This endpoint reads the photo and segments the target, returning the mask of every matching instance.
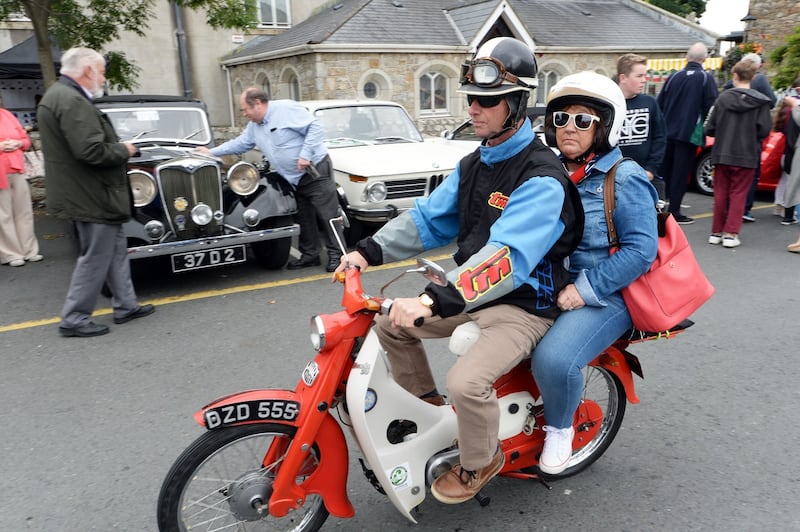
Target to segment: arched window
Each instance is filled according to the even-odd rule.
[[[442,73],[433,71],[429,71],[421,75],[419,79],[419,92],[420,114],[443,114],[448,112],[449,90],[448,78]]]
[[[256,81],[256,86],[262,88],[271,99],[272,97],[269,79],[265,73],[262,72],[257,75]]]
[[[538,77],[538,87],[536,90],[536,102],[539,103],[544,104],[546,100],[546,97],[553,85],[555,85],[559,80],[561,76],[556,70],[540,70]]]
[[[298,101],[302,100],[301,99],[299,81],[296,75],[292,74],[287,80],[287,84],[289,92],[289,98]]]

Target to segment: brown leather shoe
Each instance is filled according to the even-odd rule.
[[[444,406],[446,403],[444,396],[440,394],[432,396],[426,397],[421,397],[422,400],[426,402],[435,406]]]
[[[452,469],[435,480],[431,487],[432,493],[436,499],[445,504],[456,504],[464,502],[474,497],[502,468],[504,464],[504,454],[498,445],[497,452],[488,465],[476,471],[465,470],[459,463]]]

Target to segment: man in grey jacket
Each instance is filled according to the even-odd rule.
[[[64,53],[61,59],[61,78],[47,90],[38,107],[37,114],[45,163],[48,194],[48,210],[56,217],[74,222],[80,244],[80,252],[61,314],[60,335],[70,337],[90,337],[109,333],[109,326],[93,323],[91,317],[104,282],[112,293],[113,321],[118,324],[151,314],[155,309],[153,305],[139,305],[131,279],[126,238],[121,226],[131,218],[132,198],[126,170],[126,161],[138,151],[134,144],[120,142],[109,119],[92,103],[93,99],[102,95],[105,82],[105,61],[99,53],[87,48],[72,48]]]

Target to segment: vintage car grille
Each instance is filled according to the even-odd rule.
[[[422,197],[429,193],[441,183],[445,176],[442,174],[434,175],[429,178],[422,178],[410,179],[399,181],[386,181],[387,193],[386,200],[394,199],[414,197]]]
[[[157,167],[156,176],[159,186],[164,209],[168,216],[168,221],[178,240],[218,234],[222,232],[223,219],[214,219],[206,226],[197,226],[191,218],[191,210],[200,203],[208,205],[214,213],[222,212],[222,190],[219,169],[215,163],[193,158],[186,158],[171,161]]]

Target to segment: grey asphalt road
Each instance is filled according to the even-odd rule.
[[[57,317],[71,272],[73,251],[68,229],[41,215],[36,223],[46,261],[21,268],[0,267],[0,405],[0,531],[154,531],[155,507],[161,481],[178,454],[203,431],[192,421],[193,412],[217,396],[250,388],[293,387],[313,353],[308,340],[308,321],[313,314],[338,310],[341,292],[322,270],[265,272],[253,264],[176,276],[157,271],[136,276],[140,299],[158,304],[155,315],[116,327],[110,320],[108,299],[100,299],[97,321],[112,325],[112,334],[92,339],[62,338],[56,334]],[[796,407],[800,400],[796,377],[800,283],[800,256],[784,251],[800,229],[781,226],[764,197],[756,206],[757,223],[744,225],[741,247],[732,251],[705,244],[710,227],[710,198],[687,194],[687,210],[698,222],[685,228],[699,259],[717,290],[710,302],[694,315],[696,326],[677,338],[640,344],[630,349],[641,358],[646,379],[635,381],[641,404],[630,405],[617,440],[597,463],[579,475],[553,483],[550,491],[535,482],[496,478],[485,490],[493,502],[486,508],[471,502],[456,507],[442,505],[429,497],[420,507],[417,526],[406,521],[364,479],[353,450],[348,488],[357,516],[348,520],[329,518],[323,530],[396,531],[571,530],[628,531],[655,530],[800,530],[800,466],[795,452],[800,436]],[[430,344],[434,370],[442,376],[453,359],[441,341]],[[409,276],[392,289],[394,295],[417,294],[424,281]],[[400,269],[369,272],[364,280],[374,292]]]

